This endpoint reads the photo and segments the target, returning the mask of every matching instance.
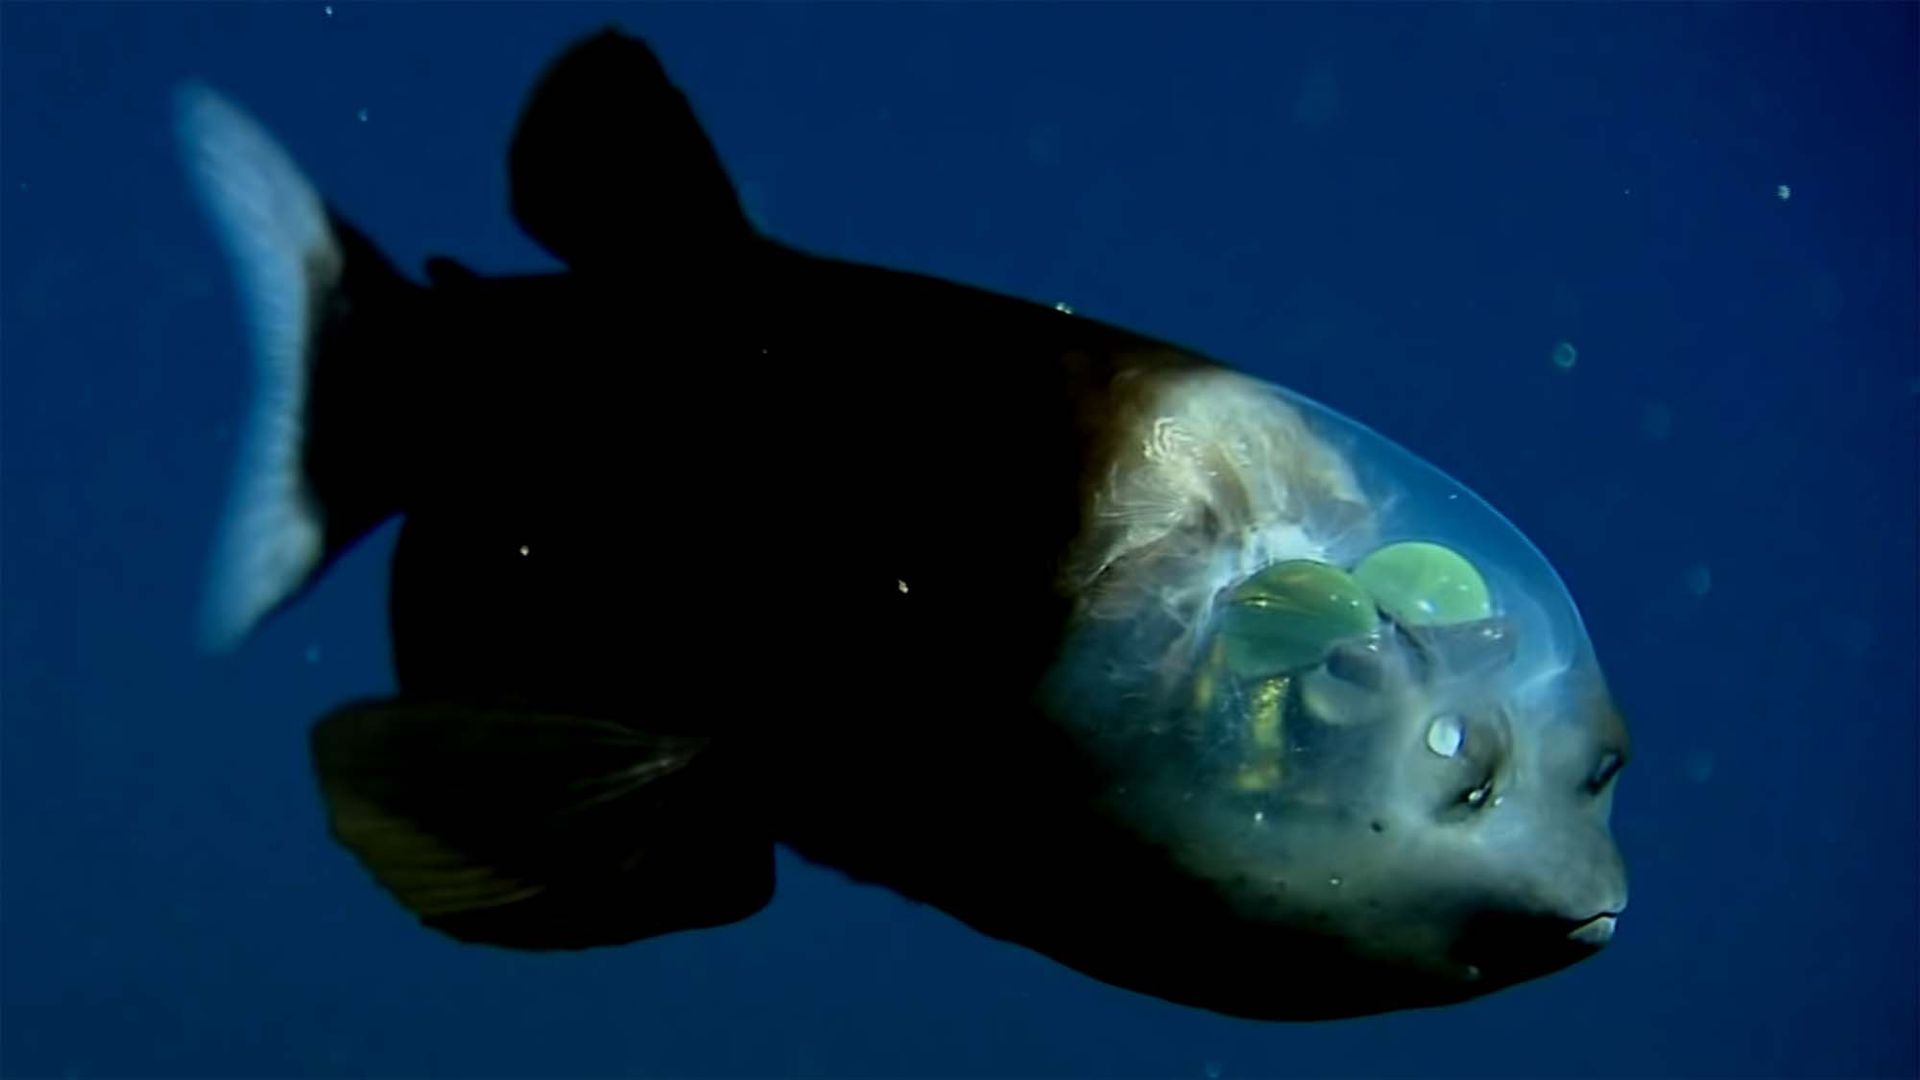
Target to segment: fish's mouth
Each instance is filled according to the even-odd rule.
[[[1572,941],[1597,948],[1608,944],[1613,937],[1619,917],[1620,912],[1604,912],[1577,924],[1566,935]]]
[[[1602,951],[1612,939],[1621,910],[1605,908],[1586,916],[1559,916],[1513,913],[1489,913],[1471,921],[1452,955],[1475,973],[1471,977],[1506,984],[1540,976],[1571,965]]]

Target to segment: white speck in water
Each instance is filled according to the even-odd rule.
[[[1710,592],[1712,585],[1712,578],[1711,569],[1705,562],[1695,564],[1687,569],[1685,573],[1685,585],[1689,592],[1697,597],[1704,597]]]
[[[1073,310],[1065,301],[1058,301],[1053,305],[1055,310],[1067,314],[1072,314]]]
[[[530,555],[530,545],[523,544],[518,547],[518,553],[524,557]]]
[[[1219,1063],[1211,1061],[1205,1063],[1203,1071],[1207,1080],[1220,1080],[1222,1073],[1222,1069]]]
[[[1037,167],[1046,168],[1057,164],[1060,156],[1060,133],[1057,127],[1049,124],[1041,124],[1031,129],[1028,134],[1026,144],[1029,160]]]
[[[369,120],[369,110],[363,106],[357,113],[358,122],[365,123]]]
[[[1329,884],[1334,887],[1339,887],[1342,883],[1342,879],[1336,876],[1329,879]]]
[[[898,589],[900,593],[905,594],[909,592],[909,588],[907,584],[904,580],[899,580],[897,583]]]
[[[1817,631],[1822,642],[1833,650],[1828,655],[1857,661],[1869,657],[1877,640],[1877,632],[1874,625],[1869,619],[1856,615],[1831,612],[1820,619]]]
[[[1665,441],[1671,434],[1673,423],[1672,409],[1661,401],[1648,401],[1641,404],[1640,429],[1643,437],[1650,441],[1656,442]]]
[[[323,10],[326,17],[331,17],[335,14],[333,5],[329,4],[324,6]]]
[[[1253,820],[1257,823],[1264,823],[1264,811],[1255,811],[1253,815]]]
[[[1789,200],[1792,194],[1790,186],[1785,184],[1781,184],[1776,187],[1775,195],[1782,202]]]
[[[1561,341],[1552,349],[1551,358],[1553,363],[1560,371],[1569,371],[1575,366],[1577,359],[1577,351],[1571,343],[1566,341]]]
[[[317,644],[310,644],[306,649],[304,653],[304,659],[309,664],[316,664],[320,661],[322,654],[321,647]]]

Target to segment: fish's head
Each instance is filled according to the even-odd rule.
[[[1627,736],[1567,589],[1537,550],[1503,517],[1439,470],[1330,410],[1261,384],[1217,380],[1164,395],[1158,410],[1186,426],[1185,444],[1229,467],[1190,468],[1155,481],[1198,504],[1195,530],[1162,529],[1158,551],[1108,552],[1105,564],[1144,569],[1097,581],[1051,687],[1053,706],[1110,765],[1106,809],[1211,897],[1210,929],[1190,931],[1187,999],[1234,1013],[1288,1017],[1352,1015],[1462,1000],[1553,972],[1593,954],[1609,941],[1628,899],[1625,865],[1608,827],[1616,778],[1628,757]]]
[[[1568,672],[1543,689],[1514,685],[1505,624],[1489,619],[1445,628],[1415,628],[1393,622],[1336,646],[1316,666],[1213,691],[1251,737],[1205,748],[1204,783],[1142,789],[1181,864],[1214,885],[1237,920],[1297,930],[1332,943],[1357,965],[1379,969],[1372,983],[1362,980],[1351,1007],[1366,1010],[1368,985],[1394,1007],[1475,996],[1565,968],[1606,946],[1628,899],[1624,862],[1608,828],[1615,781],[1629,754],[1624,727],[1596,676]]]

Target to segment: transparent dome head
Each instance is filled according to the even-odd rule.
[[[1386,727],[1383,717],[1496,707],[1519,723],[1550,723],[1573,698],[1591,698],[1600,686],[1585,628],[1564,583],[1538,549],[1490,504],[1435,467],[1369,428],[1302,395],[1230,372],[1209,370],[1143,378],[1089,492],[1085,533],[1068,566],[1078,613],[1048,688],[1049,705],[1092,742],[1181,786],[1224,781],[1280,793],[1307,771],[1305,727]]]

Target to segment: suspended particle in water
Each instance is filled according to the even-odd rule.
[[[1666,440],[1671,434],[1673,423],[1672,409],[1661,401],[1647,401],[1642,404],[1640,422],[1641,433],[1647,440],[1657,442]]]
[[[363,107],[357,111],[357,118],[359,122],[366,123],[369,118],[369,112],[367,108]]]
[[[333,5],[329,4],[324,6],[323,11],[325,16],[331,18],[334,14],[334,9]]]
[[[1065,301],[1056,301],[1053,306],[1056,311],[1067,314],[1073,314],[1073,309]]]
[[[1566,341],[1561,341],[1552,349],[1551,360],[1555,367],[1562,371],[1569,371],[1575,366],[1577,359],[1577,351],[1571,343]]]
[[[320,645],[316,644],[311,644],[305,649],[304,656],[305,661],[309,664],[316,664],[321,660],[322,652]]]
[[[1057,127],[1043,123],[1030,130],[1027,137],[1027,151],[1029,159],[1035,166],[1045,168],[1050,167],[1058,163],[1060,156],[1060,133]]]
[[[1781,184],[1776,187],[1775,193],[1777,198],[1783,202],[1789,200],[1791,196],[1791,189],[1789,185]]]
[[[1685,573],[1685,585],[1689,592],[1696,597],[1704,597],[1710,592],[1712,585],[1712,577],[1710,567],[1705,563],[1697,563],[1687,569]]]
[[[1832,650],[1826,655],[1841,656],[1854,660],[1864,659],[1871,653],[1876,637],[1874,625],[1870,620],[1857,616],[1830,613],[1821,620],[1818,629],[1820,637]]]

